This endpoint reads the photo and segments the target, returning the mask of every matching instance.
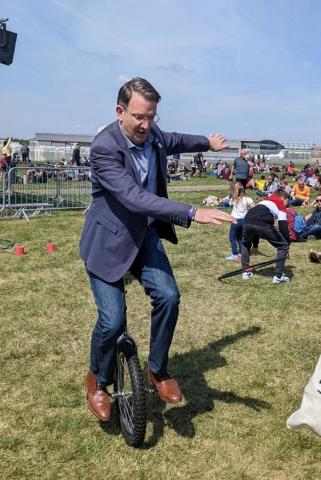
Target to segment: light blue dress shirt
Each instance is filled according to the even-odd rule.
[[[139,173],[143,188],[147,191],[156,195],[157,193],[157,176],[156,153],[155,148],[153,145],[153,136],[150,132],[145,142],[141,145],[135,145],[125,134],[121,128],[121,130],[125,139],[134,161],[136,168]],[[155,219],[152,217],[148,217],[147,220],[149,226]]]
[[[136,168],[139,173],[142,184],[145,190],[155,194],[157,193],[156,166],[156,153],[155,149],[153,145],[153,135],[150,133],[145,141],[142,145],[135,145],[125,134],[121,129],[124,136],[129,149],[133,158]]]

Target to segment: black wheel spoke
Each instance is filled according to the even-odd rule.
[[[133,417],[133,410],[128,403],[125,398],[124,400],[121,400],[122,406],[122,411],[124,418],[124,422],[129,429],[129,430],[133,431],[134,427],[132,419]]]

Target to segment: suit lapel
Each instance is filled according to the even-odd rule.
[[[117,142],[124,151],[125,155],[125,166],[128,171],[133,177],[139,185],[141,185],[141,181],[139,173],[135,165],[135,163],[129,148],[123,134],[120,129],[119,122],[117,121],[115,122],[114,123],[115,129],[114,134]]]
[[[159,196],[167,197],[167,177],[166,172],[167,168],[167,164],[165,148],[162,141],[160,136],[157,133],[157,129],[153,126],[152,132],[154,137],[153,144],[156,151],[157,178],[158,192]]]

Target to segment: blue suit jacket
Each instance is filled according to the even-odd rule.
[[[117,120],[108,126],[95,137],[91,146],[90,160],[91,164],[92,200],[86,219],[80,242],[80,254],[85,263],[88,270],[108,282],[114,282],[118,280],[128,271],[134,260],[143,241],[146,232],[148,216],[155,218],[155,226],[161,238],[165,238],[174,243],[178,243],[173,224],[189,227],[188,213],[190,205],[167,199],[167,161],[166,156],[178,153],[206,151],[210,148],[207,137],[173,133],[167,133],[154,126],[151,131],[154,137],[153,143],[156,149],[157,175],[157,195],[145,191],[141,183],[139,174]]]

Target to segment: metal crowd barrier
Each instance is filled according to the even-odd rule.
[[[1,190],[0,203],[1,201],[0,208],[0,215],[2,214],[5,208],[4,206],[5,204],[5,192],[6,176],[5,172],[4,172],[0,170],[0,186]]]
[[[30,216],[35,216],[41,212],[50,212],[56,210],[85,210],[89,207],[91,196],[90,167],[49,167],[29,166],[27,167],[15,167],[2,174],[2,179],[0,179],[1,196],[0,215],[5,216],[23,217],[28,221]]]

